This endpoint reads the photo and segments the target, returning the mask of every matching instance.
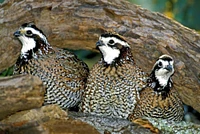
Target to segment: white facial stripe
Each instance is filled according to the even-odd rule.
[[[45,43],[47,43],[47,39],[46,38],[42,33],[38,31],[33,28],[29,27],[24,28],[25,31],[28,31],[29,30],[33,32],[31,33],[41,36],[39,37],[45,41]]]
[[[163,67],[166,67],[168,65],[172,65],[173,66],[174,61],[165,61],[161,59],[160,58],[157,62],[157,64],[160,62],[162,62]]]
[[[130,47],[127,42],[125,42],[114,37],[106,37],[108,38],[104,37],[100,37],[99,40],[101,40],[105,43],[103,44],[108,44],[110,40],[113,40],[114,41],[113,46],[114,44],[114,43],[118,43],[122,45],[123,46]]]
[[[21,40],[22,45],[21,54],[24,55],[26,54],[24,53],[26,53],[30,50],[34,48],[36,45],[36,43],[33,38],[29,38],[24,35],[23,35],[19,37],[20,42]]]
[[[25,32],[29,30],[34,34],[38,35],[38,37],[39,35],[42,40],[43,38],[43,41],[47,44],[48,44],[47,40],[45,36],[46,35],[44,35],[39,31],[38,31],[33,28],[29,27],[25,27],[25,28],[18,29],[21,31],[21,35],[18,37],[22,44],[21,54],[25,56],[26,56],[27,52],[30,50],[31,50],[36,47],[36,40],[35,42],[34,38],[26,36],[26,33]]]
[[[111,64],[114,59],[118,57],[119,57],[120,51],[121,50],[111,48],[111,47],[105,45],[103,46],[99,46],[99,48],[103,55],[104,61],[108,63],[109,64]]]
[[[169,61],[170,65],[172,65],[173,67],[174,61],[170,61],[170,63]]]
[[[118,57],[119,57],[120,53],[120,50],[118,48],[112,47],[109,45],[113,45],[117,43],[121,44],[121,45],[126,47],[130,47],[127,42],[126,42],[115,37],[104,37],[100,36],[99,40],[103,42],[103,45],[102,46],[98,46],[100,50],[102,53],[104,60],[107,64],[111,64],[114,60],[115,59]],[[113,44],[112,42],[112,44],[108,42],[111,40],[115,41],[114,42]]]
[[[168,62],[170,61],[164,61],[160,59],[159,59],[156,64],[159,64],[157,63],[162,62],[162,68],[160,68],[160,69],[155,71],[155,76],[159,82],[160,85],[162,86],[166,86],[169,79],[174,72],[173,63],[173,61]],[[169,71],[165,69],[163,69],[169,65],[171,65],[173,69],[170,73]]]

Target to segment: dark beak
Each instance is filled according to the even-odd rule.
[[[164,68],[170,72],[174,69],[173,68],[172,65],[168,65]]]
[[[17,37],[21,36],[21,32],[18,30],[13,34],[16,38]]]
[[[97,40],[96,47],[103,46],[104,45],[103,41],[99,40],[98,42]]]

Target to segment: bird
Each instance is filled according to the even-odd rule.
[[[165,55],[161,55],[155,63],[149,76],[147,80],[147,82],[146,87],[142,89],[139,93],[140,94],[140,98],[137,103],[133,112],[129,115],[128,119],[132,121],[138,118],[148,117],[151,118],[158,118],[165,119],[171,121],[181,121],[183,120],[184,112],[183,104],[179,95],[175,88],[174,89],[173,84],[172,77],[174,73],[174,61],[172,57],[168,55],[164,54]]]
[[[44,105],[55,104],[59,105],[63,109],[69,109],[74,107],[78,105],[82,97],[82,95],[89,72],[88,66],[81,60],[77,58],[77,56],[70,51],[54,47],[51,46],[48,41],[46,36],[41,29],[40,29],[32,22],[22,24],[18,30],[14,32],[14,36],[22,43],[21,53],[14,66],[14,75],[19,74],[30,74],[39,77],[42,81],[46,89],[44,99]]]
[[[96,44],[96,48],[100,51],[101,57],[99,61],[95,64],[94,64],[89,73],[88,78],[86,83],[86,87],[84,91],[83,98],[80,105],[80,110],[81,112],[99,116],[108,116],[112,118],[122,118],[127,119],[128,115],[132,112],[136,103],[136,99],[138,96],[138,91],[142,89],[146,85],[144,85],[146,78],[146,74],[141,68],[137,66],[132,55],[130,46],[126,40],[120,35],[115,33],[104,33],[100,35],[99,39]]]

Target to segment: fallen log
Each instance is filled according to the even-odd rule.
[[[36,77],[29,75],[20,75],[22,76],[17,76],[0,78],[0,120],[6,117],[19,111],[26,110],[34,108],[37,108],[42,106],[44,99],[44,87],[41,81],[38,77]]]
[[[12,115],[7,118],[3,119],[5,120],[0,121],[0,132],[9,133],[31,133],[29,132],[41,134],[44,133],[67,133],[86,134],[91,133],[89,134],[108,133],[130,133],[134,134],[141,133],[146,133],[151,134],[150,130],[144,128],[132,123],[127,120],[121,119],[112,119],[101,117],[97,117],[88,115],[86,116],[82,115],[82,113],[72,112],[69,116],[67,111],[62,110],[59,106],[55,105],[48,105],[40,108],[22,111]]]
[[[179,23],[166,17],[159,13],[155,13],[147,10],[123,0],[112,1],[112,0],[104,1],[106,0],[91,0],[69,1],[56,0],[48,1],[37,0],[31,1],[25,0],[21,1],[13,0],[6,0],[0,7],[0,42],[1,46],[0,53],[0,71],[1,71],[14,64],[20,52],[20,43],[14,40],[12,33],[23,23],[32,21],[35,22],[38,27],[42,29],[47,36],[51,45],[63,48],[74,49],[83,49],[94,50],[98,36],[106,31],[114,31],[124,36],[132,47],[132,52],[136,62],[145,72],[150,72],[155,60],[162,54],[170,54],[175,60],[175,74],[173,78],[176,87],[184,103],[191,106],[195,109],[200,112],[200,83],[199,85],[200,77],[200,35],[195,32],[195,31],[183,26]]]

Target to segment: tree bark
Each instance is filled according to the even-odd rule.
[[[35,108],[41,107],[44,101],[44,87],[41,80],[37,77],[36,77],[29,75],[20,75],[22,76],[18,76],[10,77],[0,78],[0,101],[1,99],[0,108],[0,120],[4,118],[9,115],[13,114],[19,111]]]
[[[39,107],[41,108],[27,110],[16,113],[1,121],[0,122],[0,130],[2,130],[2,133],[33,133],[37,134],[56,133],[74,133],[81,134],[79,133],[87,134],[85,133],[97,134],[98,132],[91,126],[79,120],[75,120],[69,119],[68,114],[69,113],[63,110],[57,105],[45,105],[47,106]]]
[[[143,134],[151,134],[150,130],[144,128],[132,123],[127,120],[123,119],[115,119],[100,117],[93,116],[80,113],[76,112],[69,113],[70,115],[65,111],[61,109],[58,105],[47,105],[40,108],[22,111],[12,115],[5,119],[1,121],[0,122],[0,133],[35,133],[39,134],[50,133],[66,133],[75,134],[73,133],[80,134],[96,134],[100,133],[103,134],[118,133]]]
[[[1,59],[0,64],[0,71],[1,71],[14,64],[20,52],[20,43],[14,40],[12,33],[23,23],[33,21],[37,26],[43,30],[46,34],[51,45],[63,48],[76,49],[82,49],[95,50],[95,43],[100,35],[106,31],[111,31],[116,32],[124,36],[131,46],[133,55],[137,64],[146,72],[150,72],[155,60],[162,54],[170,54],[175,60],[175,74],[173,78],[176,87],[184,103],[191,106],[195,109],[200,112],[200,83],[200,36],[194,31],[158,13],[151,12],[147,10],[123,0],[85,0],[69,1],[53,0],[49,1],[37,0],[32,1],[28,0],[19,1],[17,0],[6,0],[0,7],[0,33],[1,37],[0,44],[1,44],[0,55]]]

